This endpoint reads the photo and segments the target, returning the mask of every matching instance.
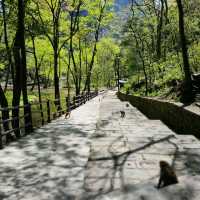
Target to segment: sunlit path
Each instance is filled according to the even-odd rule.
[[[91,141],[91,152],[85,175],[85,184],[86,194],[85,199],[89,199],[108,200],[112,199],[117,200],[137,200],[141,199],[146,200],[152,199],[153,200],[157,199],[161,200],[172,199],[176,200],[189,199],[200,199],[200,191],[198,185],[200,179],[199,175],[200,155],[200,142],[192,136],[177,135],[159,120],[151,120],[147,118],[140,112],[129,104],[128,108],[126,102],[121,102],[111,90],[105,96],[100,106],[100,117],[98,123],[97,129]],[[158,191],[155,187],[157,186],[159,177],[159,160],[164,160],[170,163],[176,169],[180,183]],[[120,118],[120,110],[126,111],[126,118]]]
[[[11,144],[0,152],[0,199],[19,200],[62,200],[74,199],[75,196],[80,196],[83,190],[84,169],[88,159],[89,153],[89,138],[93,133],[95,129],[98,116],[99,106],[99,97],[97,97],[72,112],[70,119],[66,120],[63,117],[41,128],[34,133],[16,142]]]
[[[172,199],[181,200],[185,197],[190,196],[189,200],[199,199],[200,189],[199,190],[200,142],[192,136],[177,135],[159,120],[150,120],[135,108],[125,102],[121,102],[114,93],[117,91],[109,91],[98,96],[72,112],[70,119],[67,120],[62,117],[39,129],[34,133],[12,144],[0,151],[0,199],[13,200],[90,200],[117,200],[137,200],[141,199],[146,200],[170,200]],[[176,168],[180,183],[160,190],[155,189],[158,180],[159,168],[158,164],[160,160],[166,160]],[[120,112],[125,110],[125,117],[121,119]]]
[[[200,36],[200,0],[29,0],[0,0],[0,20],[1,24],[0,45],[0,200],[138,200],[200,200]],[[164,187],[172,182],[178,184],[164,188],[159,188],[161,181]],[[165,181],[158,177],[167,177]]]

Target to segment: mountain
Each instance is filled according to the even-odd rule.
[[[121,6],[125,6],[129,4],[129,0],[116,0],[115,3]]]
[[[130,8],[129,6],[130,0],[115,0],[114,9],[114,17],[107,30],[106,34],[114,39],[119,42],[120,42],[122,34],[123,28],[125,24],[126,23],[130,12]]]
[[[113,19],[109,25],[104,29],[103,28],[102,35],[106,36],[104,35],[106,35],[114,39],[119,42],[120,42],[120,40],[122,33],[121,33],[124,26],[128,18],[130,10],[129,5],[129,4],[131,0],[115,0],[114,2],[114,6],[112,8],[112,12],[114,12],[114,16]]]
[[[115,10],[118,11],[119,11],[125,7],[129,4],[130,0],[115,0]]]

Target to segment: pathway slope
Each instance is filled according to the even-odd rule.
[[[82,195],[84,182],[84,171],[88,160],[90,147],[89,136],[95,132],[99,109],[99,97],[96,97],[82,106],[73,111],[70,118],[66,120],[62,117],[39,129],[32,134],[23,138],[16,142],[12,143],[7,147],[0,151],[0,199],[13,200],[70,200]]]
[[[101,102],[99,118],[96,131],[91,139],[91,145],[90,156],[85,175],[85,199],[112,200],[158,200],[181,200],[186,199],[195,200],[200,199],[200,143],[194,136],[177,135],[159,120],[150,120],[135,108],[126,102],[121,102],[116,96],[114,91],[110,91],[104,95]],[[172,164],[176,171],[179,178],[179,184],[167,187],[167,188],[158,190],[154,187],[157,185],[159,176],[159,160],[164,160]],[[125,118],[120,117],[120,110],[124,110],[126,114]]]
[[[158,120],[150,120],[135,108],[125,102],[121,102],[116,96],[114,91],[109,91],[102,94],[72,112],[70,119],[66,120],[62,117],[39,129],[32,134],[16,142],[12,143],[7,147],[0,151],[0,199],[11,200],[125,200],[200,200],[200,142],[192,136],[177,135],[161,122]],[[159,168],[158,164],[160,160],[166,160],[175,167],[180,183],[163,189],[157,190],[155,187],[158,181],[159,172]],[[126,114],[125,118],[120,117],[120,110],[124,110]]]

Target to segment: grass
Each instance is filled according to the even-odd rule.
[[[50,89],[42,89],[41,92],[42,99],[43,101],[49,99],[49,100],[53,100],[54,98],[54,89],[52,88],[48,88]],[[28,94],[29,102],[37,102],[39,101],[38,92],[37,90],[30,91],[29,89]],[[9,106],[13,105],[12,104],[12,90],[8,90],[6,93],[6,95],[8,102]],[[65,98],[66,96],[67,98],[67,89],[61,89],[60,91],[61,99]],[[21,105],[23,105],[22,100],[21,98]]]
[[[35,127],[39,127],[42,125],[42,121],[40,109],[40,105],[36,103],[39,102],[38,92],[37,90],[31,91],[29,89],[28,94],[29,102],[33,104],[31,107],[32,114],[32,118],[33,126]],[[42,89],[41,91],[42,101],[50,100],[50,107],[51,115],[51,119],[53,119],[53,113],[55,113],[57,109],[53,101],[54,99],[54,89],[52,88],[48,88],[50,89]],[[62,89],[60,90],[61,100],[61,106],[64,111],[66,108],[66,102],[65,97],[67,97],[67,89]],[[8,90],[6,93],[6,95],[8,102],[10,108],[12,105],[12,99],[13,93],[12,95],[12,90]],[[42,105],[42,109],[44,117],[44,120],[46,123],[47,119],[47,104],[45,101]],[[23,116],[24,114],[24,113],[23,109],[20,109],[20,116]],[[22,118],[20,121],[20,125],[22,126],[24,125],[24,121]],[[23,105],[23,102],[21,98],[20,105]],[[10,117],[11,115],[12,114],[10,110]],[[10,123],[10,127],[11,129],[11,125]],[[73,95],[73,94],[74,93],[70,94]]]

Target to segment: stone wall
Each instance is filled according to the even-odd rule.
[[[130,95],[126,95],[122,93],[118,93],[118,97],[123,101],[128,101],[135,107],[136,107],[149,118],[152,119],[159,119],[172,129],[179,134],[187,134],[197,136],[195,137],[200,138],[200,115],[186,109],[182,106],[170,102],[158,100],[150,98],[140,97]]]

